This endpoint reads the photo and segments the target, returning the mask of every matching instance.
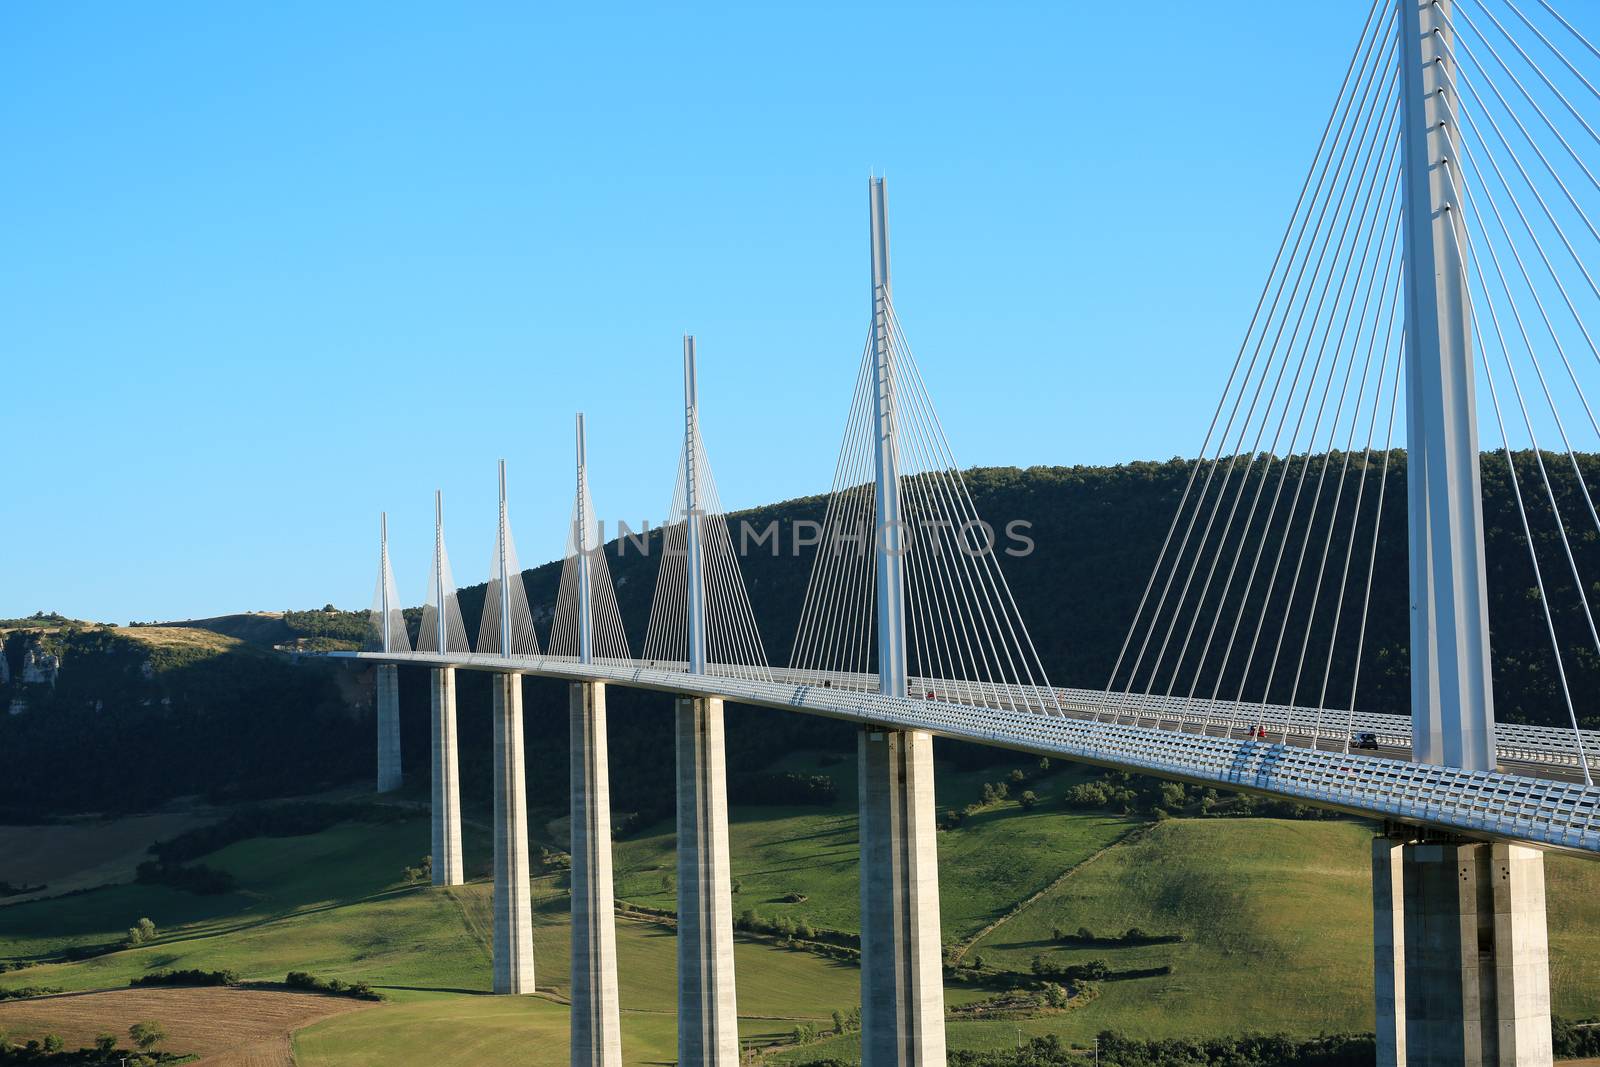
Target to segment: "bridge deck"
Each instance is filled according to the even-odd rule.
[[[1128,703],[1116,712],[1107,704],[1066,699],[1066,715],[941,700],[938,685],[925,690],[936,695],[917,699],[884,696],[842,679],[797,679],[783,670],[769,680],[751,669],[723,668],[727,673],[692,675],[668,665],[618,659],[584,664],[563,656],[505,657],[483,654],[331,653],[333,657],[384,663],[513,672],[575,681],[590,680],[669,692],[720,697],[747,704],[821,715],[870,725],[925,730],[941,736],[1290,799],[1373,818],[1397,821],[1482,837],[1510,840],[1600,857],[1600,787],[1506,771],[1472,772],[1375,755],[1323,751],[1319,748],[1184,730],[1180,712]],[[1177,723],[1179,728],[1155,728],[1119,721]],[[1217,725],[1240,721],[1224,713]]]

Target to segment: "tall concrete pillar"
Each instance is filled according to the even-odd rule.
[[[1372,844],[1376,1063],[1393,1067],[1406,1067],[1405,1014],[1405,968],[1404,843],[1385,836],[1375,837]]]
[[[930,733],[862,728],[858,739],[861,859],[862,1043],[864,1067],[934,1067],[946,1063],[932,747]]]
[[[677,936],[678,990],[678,1063],[715,1067],[738,1067],[739,1051],[734,973],[731,883],[722,700],[718,698],[680,698],[676,704],[678,928]]]
[[[621,1067],[620,1021],[616,963],[614,900],[604,684],[596,682],[572,683],[569,701],[571,740],[571,894],[572,948],[571,1067]]]
[[[402,784],[397,665],[381,664],[376,667],[377,768],[376,791],[381,793],[398,790]]]
[[[1374,846],[1374,891],[1378,994],[1378,1064],[1417,1067],[1546,1067],[1552,1063],[1546,918],[1542,853],[1522,846],[1457,840],[1390,842],[1381,840]],[[1385,934],[1400,943],[1384,945]]]
[[[521,675],[499,674],[494,676],[493,709],[494,779],[493,993],[500,994],[521,994],[534,992],[534,964],[532,940],[531,895],[523,740]]]
[[[457,747],[455,667],[442,667],[431,671],[432,720],[431,747],[432,764],[431,843],[433,885],[438,886],[457,886],[464,882],[461,835]]]

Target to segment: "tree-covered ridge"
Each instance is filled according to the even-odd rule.
[[[1151,649],[1134,687],[1185,694],[1198,678],[1195,694],[1289,701],[1312,600],[1308,593],[1324,542],[1331,560],[1310,630],[1297,703],[1315,705],[1326,672],[1328,708],[1348,708],[1373,524],[1379,527],[1357,701],[1362,710],[1406,714],[1409,707],[1406,453],[1348,456],[1348,489],[1333,508],[1333,480],[1347,459],[1341,452],[1255,462],[1242,482],[1246,502],[1264,482],[1268,495],[1281,479],[1293,486],[1307,466],[1310,486],[1326,462],[1331,472],[1306,540],[1312,498],[1309,489],[1286,528],[1286,564],[1268,600],[1265,565],[1241,616],[1242,578],[1220,610],[1225,626],[1242,617],[1242,644],[1261,620],[1261,649],[1247,678],[1241,677],[1245,655],[1235,655],[1219,684],[1215,649],[1205,671],[1198,671],[1198,639],[1185,662],[1150,672]],[[964,474],[980,515],[999,531],[1015,518],[1028,521],[1035,549],[1024,557],[1003,556],[1002,566],[1049,676],[1058,686],[1105,687],[1192,470],[1192,461],[1176,460],[1103,467],[976,468]],[[1496,714],[1501,721],[1567,725],[1567,716],[1522,524],[1503,453],[1484,453],[1482,475]],[[736,547],[745,522],[758,534],[776,522],[780,537],[752,546],[740,563],[768,655],[774,665],[787,665],[815,549],[792,552],[794,524],[821,521],[827,498],[807,497],[729,515]],[[1585,724],[1600,729],[1600,663],[1542,486],[1535,454],[1525,450],[1514,457],[1575,700]],[[622,537],[605,545],[623,620],[636,654],[642,646],[661,549],[661,532],[651,531],[646,552]],[[1564,454],[1543,457],[1591,605],[1600,599],[1600,532],[1593,529],[1577,478]],[[560,572],[559,560],[523,572],[542,642],[547,640]],[[464,587],[458,596],[468,633],[476,633],[486,586]],[[1289,577],[1303,542],[1308,545],[1305,575],[1291,604]],[[1600,455],[1582,454],[1578,461],[1591,488],[1600,484]],[[1337,568],[1352,546],[1352,575],[1339,606]],[[1269,656],[1281,628],[1287,633],[1275,672]],[[1365,467],[1368,481],[1357,512],[1356,482]],[[1388,467],[1380,517],[1377,488],[1386,458]],[[1262,506],[1249,537],[1258,539],[1268,510]],[[1339,640],[1330,642],[1336,609],[1340,616]],[[414,632],[421,611],[407,612]]]
[[[9,771],[0,777],[0,814],[135,809],[178,795],[210,792],[222,797],[282,795],[372,775],[374,727],[367,674],[345,666],[282,655],[272,649],[352,647],[365,625],[365,613],[322,609],[129,628],[63,624],[47,617],[3,635],[9,685],[0,685],[0,743]],[[1192,467],[1174,460],[1107,467],[982,468],[965,473],[980,514],[1000,529],[1013,519],[1030,521],[1035,552],[1001,562],[1042,659],[1057,685],[1104,687]],[[1496,711],[1500,720],[1564,725],[1567,718],[1504,457],[1485,455],[1483,478]],[[1409,697],[1404,453],[1394,452],[1389,468],[1358,702],[1364,710],[1405,713]],[[822,521],[827,498],[811,496],[734,514],[734,543],[744,522],[759,532],[776,522],[780,538],[752,545],[741,565],[770,659],[787,665],[815,549],[792,552],[794,524]],[[618,809],[650,817],[670,811],[670,716],[662,715],[659,695],[614,689],[610,698],[612,784]],[[1590,728],[1600,728],[1600,669],[1569,573],[1549,513],[1531,498],[1530,511],[1579,715]],[[729,720],[729,763],[757,769],[796,747],[847,750],[850,730],[827,719],[751,711],[760,724]],[[530,798],[558,806],[566,801],[567,721],[559,684],[529,679],[527,715]],[[606,547],[624,621],[636,653],[642,644],[663,543],[658,529],[639,545],[613,540]],[[487,681],[472,671],[459,677],[463,794],[487,800],[490,746]],[[428,691],[423,671],[401,668],[403,751],[409,779],[427,779]],[[547,644],[561,563],[553,562],[523,572],[542,646]],[[1600,580],[1600,536],[1573,518],[1568,527],[1579,573]],[[1564,515],[1586,516],[1578,484],[1565,458],[1545,457]],[[1343,707],[1355,654],[1348,628],[1334,649],[1329,707]],[[1354,497],[1347,493],[1337,515],[1324,503],[1311,544],[1335,528],[1332,553],[1342,553]],[[54,686],[21,681],[29,647],[60,660]],[[481,583],[458,594],[468,633],[477,634],[485,588]],[[1333,597],[1326,593],[1308,647],[1325,657]],[[1515,458],[1526,497],[1539,482],[1533,454]],[[1280,591],[1263,617],[1263,630],[1275,637],[1285,603]],[[1377,494],[1368,492],[1358,533],[1358,549],[1369,538]],[[1600,484],[1600,456],[1579,457],[1590,485]],[[1279,670],[1272,698],[1285,699],[1293,670]],[[1364,583],[1352,583],[1344,615],[1348,627]],[[1245,687],[1260,700],[1264,656]],[[1258,464],[1253,478],[1278,479],[1284,466]],[[1236,666],[1222,689],[1226,697],[1239,686]],[[1296,478],[1307,457],[1292,457],[1287,475]],[[942,746],[949,756],[968,760],[961,746]],[[1303,632],[1303,616],[1295,615],[1287,632]],[[1304,519],[1289,528],[1291,542],[1304,532]],[[1384,459],[1368,458],[1374,477]],[[421,610],[409,609],[414,634]],[[1352,479],[1364,460],[1354,455]]]

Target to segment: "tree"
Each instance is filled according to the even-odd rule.
[[[1039,799],[1035,792],[1031,790],[1025,790],[1020,798],[1020,804],[1025,809],[1032,809],[1038,805]]]
[[[166,1039],[167,1035],[161,1024],[155,1021],[146,1021],[133,1024],[129,1029],[129,1035],[140,1050],[149,1050]]]
[[[1023,771],[1019,769],[1014,769],[1010,775],[1010,782],[1019,784],[1025,781],[1026,777]]]
[[[1041,756],[1038,761],[1038,767],[1041,773],[1050,771],[1051,763],[1049,757],[1045,756]]]
[[[128,929],[126,941],[129,946],[134,946],[154,940],[158,931],[153,921],[146,917],[141,917],[136,924]]]
[[[102,1060],[108,1059],[116,1051],[118,1039],[114,1034],[102,1033],[96,1036],[94,1040],[94,1048]]]
[[[43,1049],[47,1054],[54,1055],[62,1052],[65,1046],[63,1039],[58,1035],[54,1033],[49,1033],[44,1036],[43,1041]]]

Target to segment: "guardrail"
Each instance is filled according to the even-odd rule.
[[[970,705],[939,699],[886,696],[830,678],[801,681],[737,677],[715,672],[700,675],[626,659],[583,664],[567,657],[506,657],[472,654],[331,653],[333,657],[379,662],[514,672],[579,681],[599,681],[693,695],[714,696],[755,705],[818,714],[864,724],[924,730],[944,736],[1293,799],[1371,817],[1600,856],[1600,787],[1500,772],[1479,772],[1261,741],[1152,729],[1101,720]]]

